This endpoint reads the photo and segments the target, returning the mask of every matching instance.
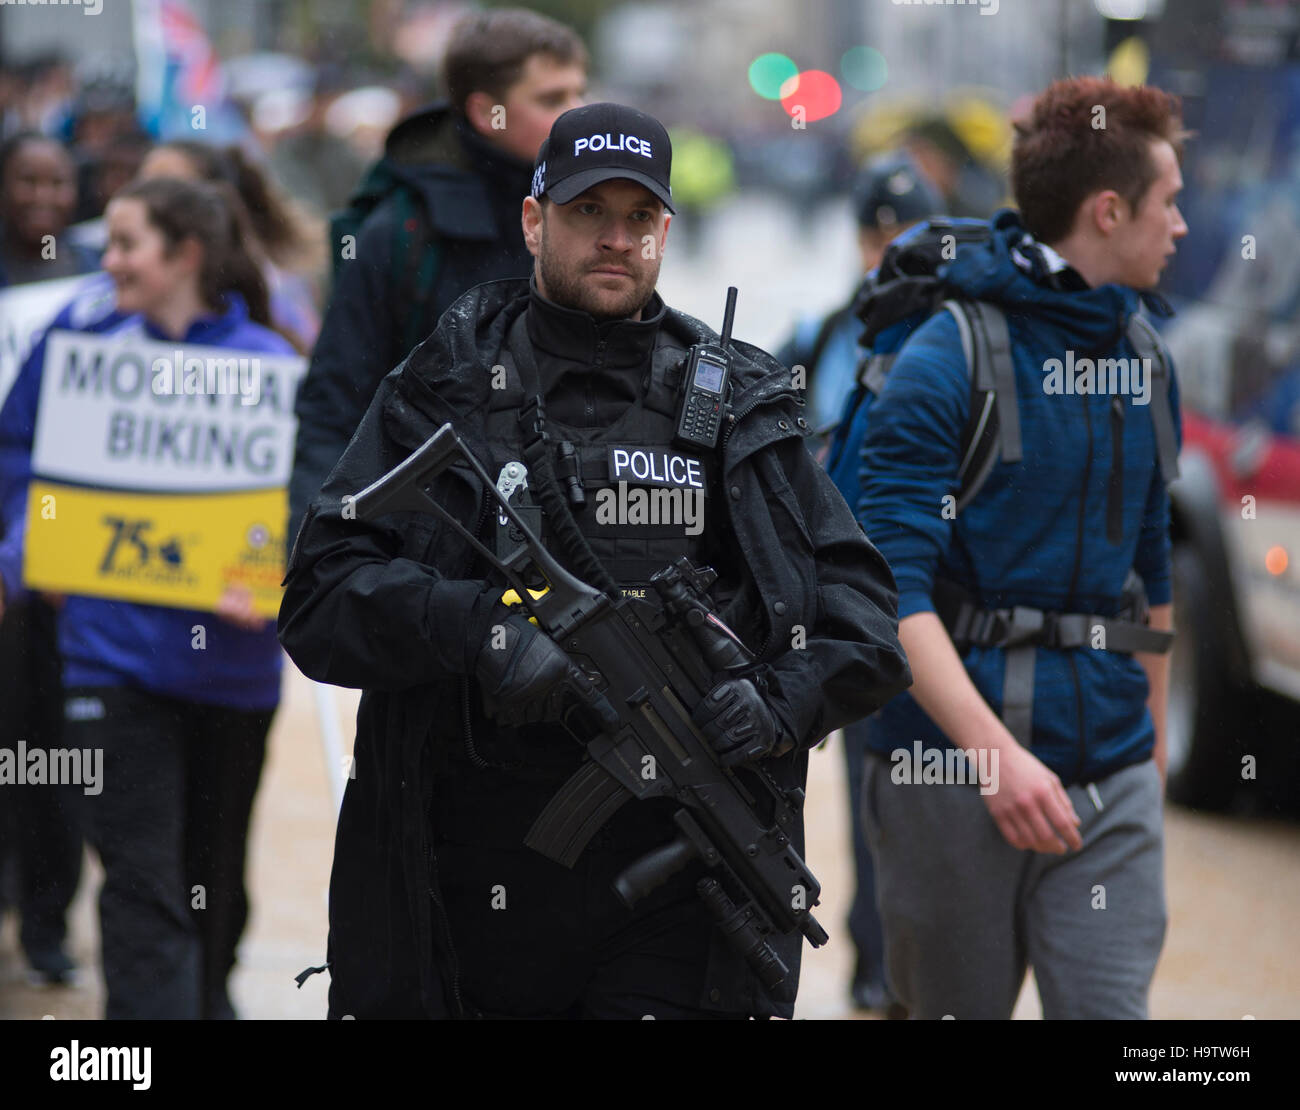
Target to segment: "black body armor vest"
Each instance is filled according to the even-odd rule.
[[[716,452],[692,452],[673,445],[680,376],[687,349],[660,328],[648,370],[643,371],[635,399],[609,427],[571,427],[546,415],[545,424],[554,452],[553,464],[581,532],[620,588],[644,589],[650,576],[683,555],[698,563],[709,563],[713,551],[705,527],[708,512],[727,512],[716,492],[718,473]],[[518,345],[528,343],[524,314],[520,314],[500,354],[504,388],[492,390],[486,426],[494,476],[511,461],[523,462],[519,411],[538,383],[524,387],[519,370]],[[569,562],[543,517],[541,539],[564,562]]]

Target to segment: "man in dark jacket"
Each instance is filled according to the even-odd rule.
[[[1017,128],[1011,171],[1019,210],[998,213],[986,242],[960,247],[942,275],[953,296],[1001,308],[1016,390],[998,420],[1018,420],[1020,458],[1000,458],[967,506],[954,513],[961,445],[972,396],[959,314],[940,310],[916,329],[890,369],[862,444],[860,517],[898,575],[902,639],[916,678],[914,687],[869,722],[862,814],[876,865],[890,986],[916,1018],[1009,1018],[1029,964],[1048,1018],[1141,1018],[1164,935],[1162,789],[1171,597],[1168,481],[1176,465],[1178,408],[1171,370],[1146,340],[1140,308],[1168,311],[1152,292],[1186,228],[1178,209],[1180,125],[1176,98],[1152,87],[1124,88],[1094,77],[1050,85]],[[1141,578],[1150,607],[1149,629],[1127,599],[1130,574]]]
[[[522,845],[533,819],[582,762],[582,749],[556,722],[555,688],[566,659],[550,638],[501,604],[503,582],[454,531],[416,513],[348,520],[346,499],[405,459],[447,421],[490,472],[521,456],[520,410],[537,411],[560,455],[568,447],[587,505],[571,512],[591,555],[623,590],[644,588],[648,575],[682,555],[719,573],[712,601],[758,656],[746,677],[719,682],[697,724],[728,761],[759,759],[782,788],[803,787],[809,749],[833,728],[875,709],[909,682],[895,633],[893,578],[802,441],[808,426],[786,370],[754,346],[731,344],[733,391],[717,448],[689,450],[673,440],[685,348],[718,338],[701,323],[667,308],[654,290],[670,211],[668,136],[658,121],[621,105],[592,105],[560,116],[541,154],[522,216],[525,239],[536,260],[533,280],[486,283],[455,302],[430,338],[384,381],[353,442],[308,512],[290,563],[280,624],[282,643],[304,672],[320,681],[363,688],[355,760],[340,818],[330,896],[330,1016],[706,1017],[792,1014],[801,936],[772,940],[792,974],[769,993],[720,934],[694,891],[701,865],[692,866],[628,911],[609,887],[623,868],[672,837],[670,799],[630,803],[613,815],[570,871]],[[599,508],[646,490],[646,469],[621,465],[634,457],[659,459],[660,481],[699,495],[696,519],[646,522]],[[454,466],[431,484],[432,497],[487,540],[492,503],[471,472]],[[542,539],[563,563],[577,558],[546,515]]]
[[[575,32],[553,20],[523,9],[506,9],[466,16],[455,28],[446,55],[445,72],[450,102],[433,105],[401,121],[386,139],[384,165],[403,186],[382,200],[362,225],[354,243],[331,244],[344,258],[308,371],[299,388],[295,408],[299,426],[290,486],[290,537],[295,535],[306,507],[346,447],[383,376],[434,328],[443,311],[468,288],[485,281],[527,275],[532,264],[519,230],[518,199],[527,192],[535,156],[557,115],[581,103],[586,83],[587,52]]]

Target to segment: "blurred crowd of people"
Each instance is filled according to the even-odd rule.
[[[66,945],[66,912],[79,880],[83,833],[89,836],[106,870],[100,900],[103,965],[110,986],[108,1016],[232,1017],[225,984],[248,910],[243,881],[246,834],[272,716],[279,697],[281,658],[273,622],[253,612],[247,591],[231,585],[211,613],[24,590],[22,569],[28,483],[48,330],[39,334],[0,412],[0,494],[4,524],[0,577],[0,663],[7,747],[102,751],[109,788],[90,798],[74,783],[27,784],[0,813],[0,904],[16,907],[22,919],[21,943],[35,981],[62,985],[75,970]],[[19,131],[0,146],[0,289],[84,273],[91,275],[48,329],[284,354],[309,352],[320,323],[311,268],[322,253],[321,234],[240,151],[180,142],[149,146],[95,221],[103,251],[70,237],[78,199],[74,154],[62,140],[34,131]],[[188,650],[195,625],[212,625],[202,654]],[[201,889],[204,896],[191,906],[186,892]]]
[[[327,259],[323,211],[344,201],[363,167],[362,154],[327,132],[318,116],[284,139],[317,155],[288,161],[304,175],[292,191],[281,182],[257,139],[225,145],[187,139],[158,142],[139,126],[131,86],[111,77],[78,84],[68,63],[49,59],[0,70],[0,291],[86,274],[86,281],[53,320],[5,319],[6,338],[22,365],[0,412],[0,501],[3,505],[3,569],[0,579],[0,739],[6,747],[102,749],[107,790],[89,797],[79,785],[46,783],[8,789],[0,814],[0,913],[14,909],[21,919],[20,941],[33,983],[64,986],[77,974],[67,942],[67,912],[80,878],[84,838],[93,845],[106,871],[99,903],[108,1016],[231,1017],[226,982],[249,909],[243,878],[248,825],[280,686],[281,657],[273,622],[253,612],[247,591],[229,587],[212,613],[29,591],[22,586],[23,525],[47,325],[98,336],[119,334],[278,354],[309,354],[318,335]],[[187,649],[195,625],[211,625],[203,654]]]

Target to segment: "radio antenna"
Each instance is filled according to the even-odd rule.
[[[728,288],[722,328],[720,335],[720,345],[725,350],[730,344],[734,320],[735,309],[738,291],[736,287],[732,286]]]

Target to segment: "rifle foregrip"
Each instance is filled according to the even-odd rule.
[[[613,882],[613,888],[625,905],[631,910],[642,899],[684,868],[699,855],[695,847],[686,837],[680,835],[672,841],[648,853],[625,869]]]

